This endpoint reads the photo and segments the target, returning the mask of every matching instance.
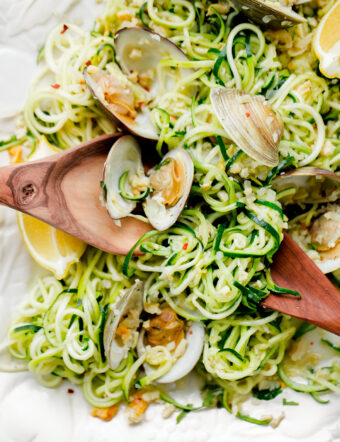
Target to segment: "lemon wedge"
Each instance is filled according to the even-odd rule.
[[[313,43],[315,53],[320,62],[319,68],[323,75],[329,78],[340,78],[340,0],[335,3],[335,4],[323,18],[317,27]]]
[[[71,264],[78,261],[86,249],[86,244],[80,240],[49,225],[29,215],[18,212],[17,215],[18,225],[24,242],[28,251],[34,260],[43,267],[51,271],[57,279],[61,279],[65,277]],[[30,156],[28,161],[38,160],[59,152],[59,150],[50,144],[43,135],[39,141],[35,150]]]

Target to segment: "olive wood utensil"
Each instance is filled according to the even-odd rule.
[[[278,295],[270,294],[262,303],[262,305],[300,319],[302,319],[334,333],[340,335],[340,291],[334,287],[327,277],[320,270],[317,266],[305,253],[289,235],[285,233],[284,238],[277,253],[273,256],[273,263],[271,267],[271,275],[274,282],[278,285],[299,292],[301,296],[300,300],[293,296],[289,295]]]
[[[100,186],[105,160],[112,145],[119,135],[115,134],[103,136],[42,160],[14,165],[0,167],[0,203],[33,216],[94,246],[110,253],[125,255],[143,234],[151,229],[150,225],[132,217],[125,218],[116,223],[109,215],[100,198],[102,191]],[[289,295],[269,295],[261,305],[310,322],[340,335],[340,293],[329,281],[313,262],[286,233],[279,250],[274,256],[274,262],[271,268],[271,274],[275,284],[297,291],[301,294],[301,301]]]
[[[103,172],[103,168],[108,152],[119,135],[115,134],[100,137],[58,154],[37,161],[0,167],[0,203],[33,216],[98,248],[111,253],[126,254],[139,238],[146,232],[151,229],[150,225],[134,218],[126,218],[116,222],[110,217],[100,198],[102,191],[100,184]]]

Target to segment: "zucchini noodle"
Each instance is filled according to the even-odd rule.
[[[340,167],[340,81],[327,79],[321,75],[310,49],[310,36],[318,21],[328,10],[327,2],[321,2],[314,19],[284,31],[266,31],[250,23],[227,3],[179,0],[106,0],[104,16],[98,18],[91,33],[71,24],[56,27],[50,34],[40,58],[40,69],[24,108],[24,120],[28,135],[19,140],[11,139],[1,150],[22,143],[31,146],[43,134],[58,148],[65,149],[105,133],[115,132],[116,127],[100,110],[84,80],[83,73],[86,66],[94,65],[112,75],[119,69],[114,55],[114,34],[123,27],[143,26],[169,39],[187,55],[188,60],[162,59],[155,75],[163,86],[148,106],[152,122],[159,134],[156,150],[161,155],[177,146],[189,151],[194,164],[194,180],[187,205],[174,225],[165,231],[151,231],[143,236],[126,257],[107,254],[89,246],[84,257],[71,267],[66,278],[60,282],[48,275],[37,279],[9,332],[7,345],[12,356],[23,361],[45,387],[56,387],[65,379],[81,386],[86,400],[95,407],[106,408],[125,400],[130,401],[135,391],[155,389],[155,381],[171,370],[177,358],[166,345],[151,346],[140,356],[133,347],[115,370],[109,368],[104,349],[104,328],[110,306],[138,279],[144,282],[143,326],[165,306],[170,307],[187,325],[200,320],[205,326],[204,349],[197,368],[215,402],[242,419],[262,425],[268,425],[272,419],[258,420],[242,414],[242,403],[253,391],[280,388],[280,382],[295,390],[313,394],[326,391],[340,392],[340,371],[338,362],[332,360],[328,366],[315,369],[306,363],[292,374],[290,357],[303,338],[299,321],[258,306],[269,293],[298,295],[274,285],[269,272],[270,265],[283,237],[283,229],[298,230],[294,238],[301,242],[301,231],[296,226],[306,225],[325,208],[321,205],[304,205],[298,213],[287,213],[270,182],[277,174],[289,168],[309,165],[321,167],[337,172]],[[279,148],[279,165],[272,169],[252,159],[230,140],[214,114],[209,96],[211,88],[217,86],[236,88],[265,98],[285,124]],[[180,406],[164,393],[160,397],[186,412],[196,408]],[[137,81],[132,72],[128,79],[134,93],[138,95]],[[164,71],[174,79],[170,91],[166,85]],[[300,13],[310,12],[311,6],[299,5]],[[296,375],[305,377],[305,384],[294,381]],[[139,248],[144,254],[136,256],[132,253]],[[186,69],[187,75],[179,75],[180,69]],[[152,368],[145,373],[145,364]]]

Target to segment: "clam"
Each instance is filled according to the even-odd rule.
[[[337,270],[340,266],[340,205],[336,204],[327,205],[326,211],[315,220],[314,221],[310,229],[310,236],[312,242],[316,247],[321,259],[317,266],[325,273],[328,273]]]
[[[146,216],[153,227],[158,230],[166,230],[176,222],[184,207],[190,192],[194,174],[194,166],[190,155],[185,149],[177,148],[170,151],[163,159],[160,164],[149,171],[147,175],[145,174],[141,156],[141,151],[135,138],[130,135],[126,135],[119,138],[111,148],[104,167],[103,181],[105,205],[111,217],[117,219],[128,216],[136,207],[138,201],[144,201],[143,205]]]
[[[157,383],[169,383],[177,381],[192,371],[199,359],[203,350],[204,340],[204,325],[200,322],[193,322],[185,332],[181,329],[174,332],[176,328],[176,321],[182,323],[184,322],[179,320],[174,312],[169,308],[165,308],[160,316],[166,314],[175,319],[168,329],[171,334],[167,343],[167,347],[172,348],[172,352],[175,356],[177,349],[180,349],[178,356],[171,368],[165,375],[157,379]],[[158,333],[161,335],[161,339],[152,339],[148,337],[145,329],[141,330],[137,346],[137,351],[139,356],[143,355],[146,350],[146,345],[165,345],[166,341],[166,335],[162,326],[162,330]],[[148,376],[153,370],[149,363],[144,363],[144,370]]]
[[[192,73],[192,70],[184,68],[176,70],[165,68],[160,71],[159,67],[161,60],[169,58],[180,61],[188,61],[186,55],[171,41],[155,33],[143,28],[132,27],[123,29],[116,33],[114,44],[117,62],[122,70],[112,63],[105,72],[95,66],[89,66],[84,71],[84,78],[93,95],[104,109],[108,115],[136,135],[150,139],[158,140],[157,129],[150,120],[150,109],[156,105],[158,96],[170,91],[180,78]],[[130,79],[135,78],[134,82]]]
[[[273,188],[278,192],[282,192],[281,202],[285,205],[297,203],[319,203],[334,202],[340,198],[340,176],[328,170],[314,167],[303,167],[285,173],[276,177],[272,182]]]
[[[278,0],[277,1],[265,0],[231,0],[237,9],[238,9],[251,20],[266,28],[277,29],[287,28],[289,27],[306,21],[302,16],[293,11],[290,7],[283,4]],[[299,1],[295,1],[295,4],[305,3],[307,0],[301,0]]]
[[[109,367],[114,370],[118,368],[122,360],[126,358],[129,350],[137,345],[138,335],[139,319],[143,306],[143,294],[144,286],[142,282],[137,280],[134,285],[121,296],[114,304],[109,307],[111,311],[108,316],[104,329],[104,348]]]
[[[269,105],[262,96],[255,96],[236,89],[218,87],[212,89],[210,93],[210,97],[214,113],[230,139],[240,148],[252,158],[265,165],[272,167],[276,166],[279,160],[278,147],[280,141],[283,133],[283,124],[279,115],[275,114]]]
[[[161,163],[149,172],[150,182],[149,180],[151,191],[143,204],[145,214],[155,229],[162,231],[167,229],[175,223],[183,210],[191,189],[194,175],[194,169],[193,162],[189,153],[185,150],[181,148],[175,148],[166,154]]]
[[[292,204],[314,204],[331,203],[324,207],[324,212],[311,222],[308,233],[312,244],[320,256],[320,260],[316,262],[321,271],[328,273],[340,268],[340,206],[338,202],[340,198],[340,176],[328,170],[314,167],[303,167],[285,173],[276,177],[272,182],[273,188],[279,193],[280,201],[286,206]]]

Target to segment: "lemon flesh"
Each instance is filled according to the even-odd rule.
[[[32,257],[38,264],[52,272],[58,280],[65,277],[71,265],[79,260],[86,248],[86,244],[82,241],[43,222],[29,215],[18,212],[17,215],[18,225],[24,242],[28,251]],[[36,149],[30,156],[28,160],[32,161],[44,158],[59,152],[59,150],[50,144],[43,135],[39,141]]]
[[[322,19],[316,31],[313,43],[315,53],[320,62],[319,68],[323,75],[329,78],[340,78],[340,0],[339,0]]]

